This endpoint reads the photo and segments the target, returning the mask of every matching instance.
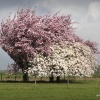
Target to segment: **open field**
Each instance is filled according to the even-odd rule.
[[[88,81],[79,80],[81,81],[75,81],[69,84],[69,85],[66,83],[37,83],[35,87],[34,83],[8,83],[4,82],[2,83],[1,81],[0,86],[0,100],[100,100],[100,81],[96,82],[98,81],[89,80],[91,81],[86,80]]]

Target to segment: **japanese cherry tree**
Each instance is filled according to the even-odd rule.
[[[29,9],[24,9],[18,10],[16,14],[13,18],[9,17],[8,17],[6,21],[2,21],[1,25],[0,40],[0,45],[4,51],[8,53],[8,54],[22,70],[23,74],[27,74],[35,76],[60,76],[64,75],[66,76],[70,75],[79,76],[90,76],[93,74],[96,67],[96,61],[95,54],[99,52],[98,51],[96,43],[93,42],[88,40],[86,41],[82,41],[84,40],[74,34],[74,30],[73,26],[74,22],[72,22],[71,17],[70,15],[65,15],[59,16],[57,13],[53,15],[49,15],[49,14],[42,16],[36,15],[35,11],[28,8]]]
[[[51,50],[52,50],[52,54],[46,57],[42,56],[44,55],[38,54],[35,58],[34,57],[32,61],[30,61],[31,69],[29,66],[28,71],[29,75],[33,75],[34,76],[36,75],[40,77],[50,76],[51,77],[70,76],[68,75],[73,76],[86,77],[84,76],[91,77],[93,75],[96,68],[96,64],[97,60],[92,50],[86,45],[79,42],[75,42],[70,44],[66,42],[62,44],[58,44],[50,46]]]

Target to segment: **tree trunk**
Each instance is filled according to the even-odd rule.
[[[23,82],[28,82],[29,80],[28,74],[26,73],[24,73],[23,76]]]
[[[59,82],[60,80],[60,76],[57,76],[56,81]]]
[[[35,77],[35,87],[36,85],[36,75]]]
[[[26,69],[22,68],[23,78],[23,82],[28,82],[29,80],[28,74],[26,70],[25,72]]]
[[[54,82],[54,77],[52,76],[50,76],[49,79],[50,82]]]

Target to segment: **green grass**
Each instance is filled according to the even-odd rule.
[[[100,95],[100,82],[96,83],[96,81],[78,81],[74,83],[70,83],[68,86],[67,83],[37,83],[36,87],[34,84],[35,83],[0,83],[0,100],[100,100],[100,96],[95,96],[98,94]]]

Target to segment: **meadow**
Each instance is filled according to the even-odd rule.
[[[34,82],[27,83],[15,82],[0,82],[0,100],[100,100],[100,81],[90,80],[76,80],[76,81],[69,83],[69,84],[68,86],[67,82],[53,83],[46,82],[42,83],[37,82],[36,87],[34,83]]]

